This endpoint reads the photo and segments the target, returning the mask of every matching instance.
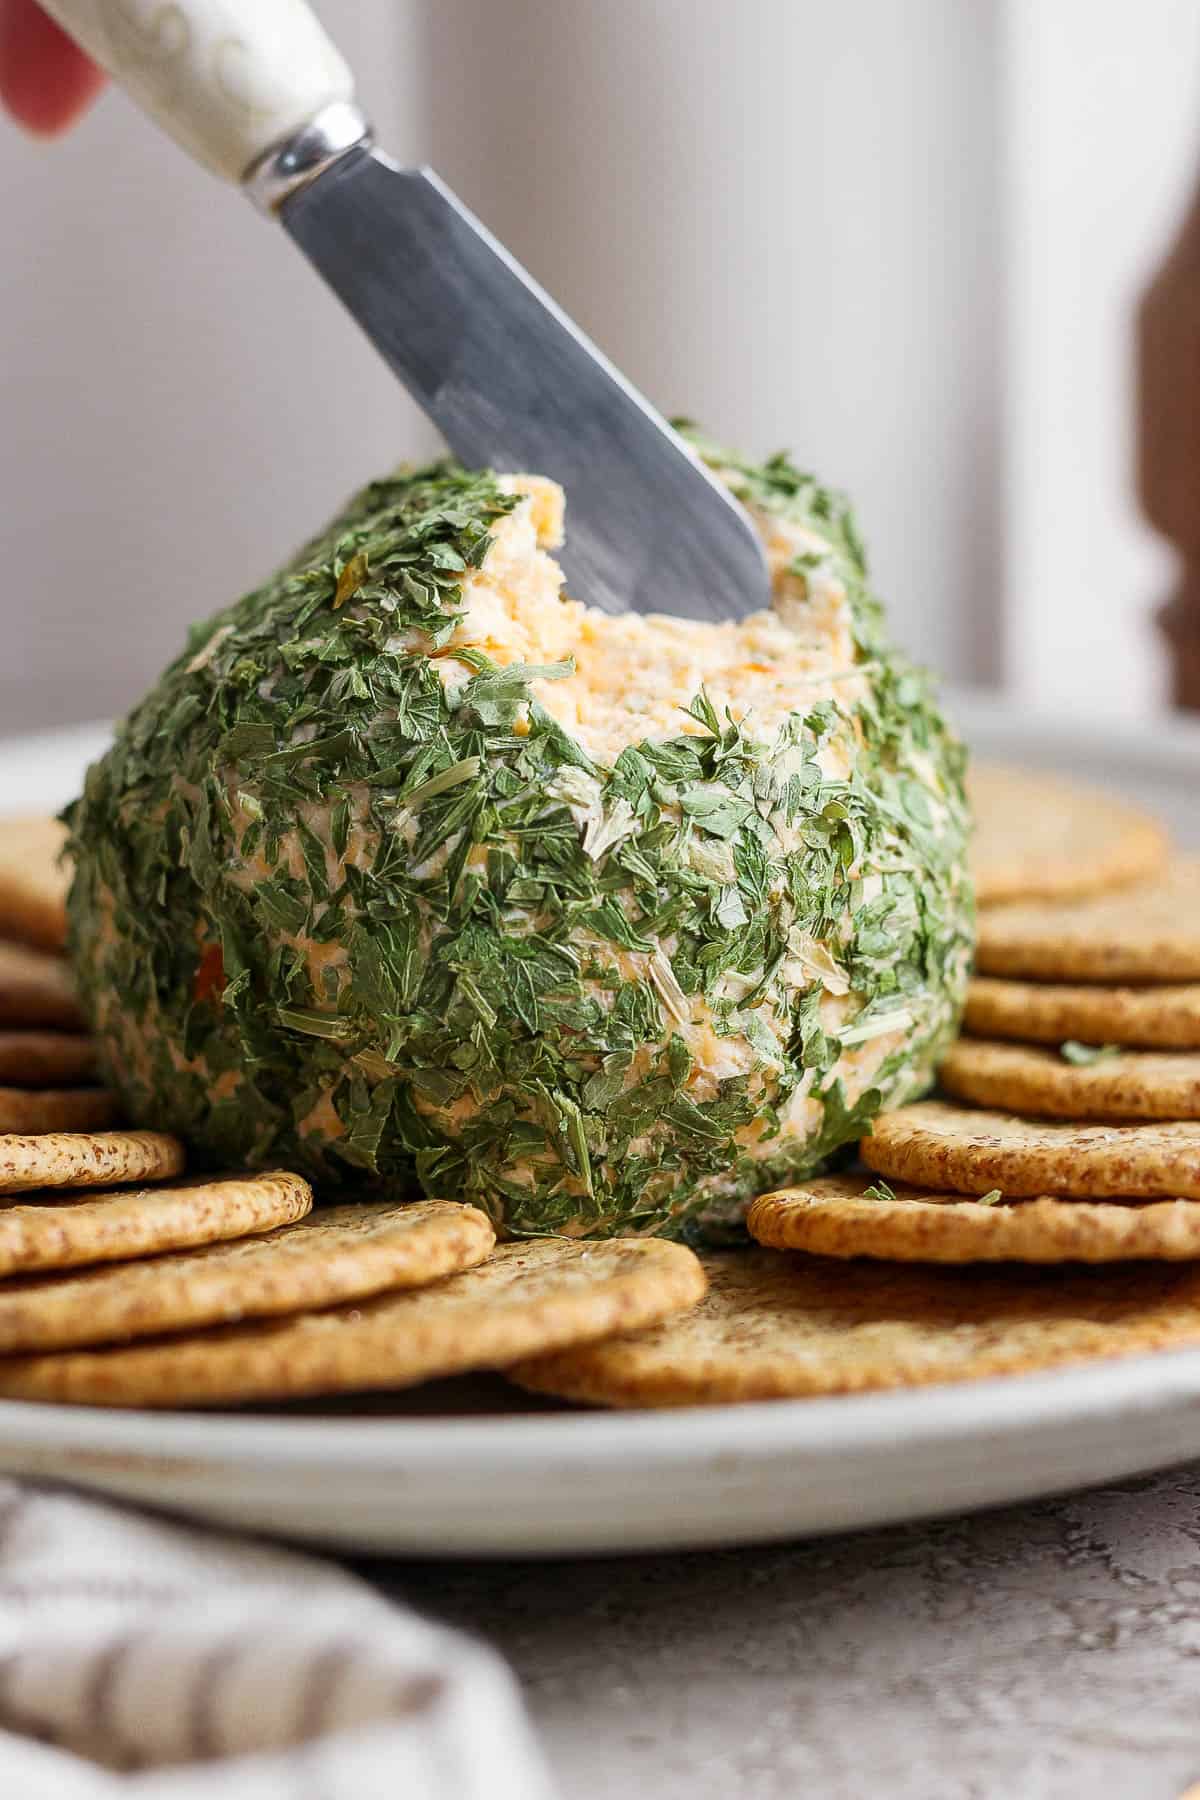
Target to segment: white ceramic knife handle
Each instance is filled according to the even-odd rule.
[[[40,0],[46,11],[196,159],[230,181],[238,181],[266,150],[310,121],[322,108],[353,97],[353,75],[304,0]]]

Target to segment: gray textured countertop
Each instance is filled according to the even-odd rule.
[[[515,1668],[567,1800],[643,1794],[650,1800],[852,1800],[884,1794],[894,1800],[1175,1800],[1200,1774],[1200,1465],[1178,1472],[1001,1512],[779,1547],[572,1563],[367,1564],[367,1577],[491,1641]]]

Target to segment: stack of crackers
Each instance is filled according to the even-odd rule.
[[[593,1403],[668,1405],[846,1392],[997,1375],[1200,1342],[1200,858],[1175,855],[1160,825],[1105,794],[997,768],[974,774],[980,950],[962,1037],[941,1065],[942,1098],[886,1114],[860,1148],[865,1170],[810,1181],[757,1199],[747,1221],[762,1250],[706,1257],[710,1292],[697,1309],[649,1334],[541,1358],[515,1372],[530,1388]]]

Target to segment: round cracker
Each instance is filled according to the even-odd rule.
[[[93,1041],[81,1034],[52,1031],[0,1029],[0,1083],[29,1088],[88,1081],[96,1074],[96,1053]]]
[[[115,1123],[120,1116],[120,1108],[115,1096],[100,1088],[56,1089],[30,1090],[12,1087],[0,1087],[0,1133],[55,1133],[101,1131]]]
[[[66,941],[66,901],[71,875],[60,859],[67,839],[67,829],[56,819],[36,816],[0,819],[0,936],[19,940],[50,951],[61,950]]]
[[[1075,1120],[1098,1119],[1200,1119],[1200,1052],[1127,1051],[1084,1065],[1073,1064],[1054,1051],[1039,1047],[966,1038],[953,1044],[940,1065],[939,1080],[946,1093],[985,1107]]]
[[[0,1135],[0,1195],[42,1188],[90,1188],[169,1179],[182,1171],[186,1155],[180,1141],[166,1134],[143,1131],[122,1131],[107,1133],[61,1133],[33,1135]]]
[[[1057,981],[1092,982],[1179,983],[1200,980],[1200,857],[1178,857],[1158,879],[1123,891],[1061,904],[1017,903],[981,909],[976,964],[981,973]]]
[[[83,1016],[75,995],[69,967],[65,959],[22,945],[0,941],[0,1025],[43,1026],[79,1031],[84,1025]]]
[[[976,826],[970,858],[979,901],[987,903],[1022,898],[1059,899],[1103,891],[1153,876],[1165,866],[1169,851],[1167,835],[1158,821],[1103,792],[1042,775],[997,765],[973,765],[968,777],[968,791]]]
[[[1165,984],[1153,987],[1052,984],[976,976],[969,985],[964,1022],[967,1030],[979,1036],[1058,1044],[1071,1040],[1100,1045],[1114,1043],[1133,1048],[1200,1050],[1200,984]]]
[[[880,1116],[860,1146],[862,1161],[879,1174],[936,1190],[977,1196],[998,1189],[1009,1199],[1047,1194],[1091,1198],[1200,1198],[1200,1121],[1135,1124],[1089,1124],[1030,1118],[927,1100]]]
[[[605,1406],[663,1407],[789,1398],[964,1381],[1200,1343],[1200,1269],[1193,1265],[1134,1265],[1115,1278],[1110,1270],[982,1268],[958,1270],[833,1262],[770,1249],[707,1254],[708,1294],[694,1310],[655,1329],[523,1363],[506,1372],[524,1388]]]
[[[331,1207],[260,1235],[61,1278],[23,1277],[0,1286],[0,1355],[108,1343],[179,1330],[330,1306],[386,1290],[419,1287],[480,1263],[494,1247],[495,1233],[484,1213],[465,1205],[435,1201],[403,1205],[360,1203]]]
[[[656,1238],[596,1241],[556,1240],[506,1245],[481,1266],[414,1292],[383,1295],[360,1303],[271,1322],[220,1328],[139,1346],[14,1359],[0,1363],[0,1396],[87,1404],[152,1406],[205,1405],[404,1387],[438,1376],[502,1366],[524,1356],[656,1322],[697,1301],[705,1286],[703,1270],[691,1250]]]
[[[962,1196],[897,1185],[894,1200],[868,1195],[869,1178],[851,1175],[819,1178],[758,1197],[750,1207],[746,1223],[752,1235],[763,1245],[832,1257],[932,1263],[1017,1262],[1039,1264],[1078,1262],[1096,1264],[1137,1260],[1185,1261],[1200,1258],[1200,1202],[1188,1200],[1093,1202],[1042,1197],[985,1205]]]
[[[303,1178],[281,1170],[261,1175],[196,1180],[178,1185],[93,1194],[32,1197],[0,1207],[0,1276],[124,1260],[246,1236],[298,1221],[312,1208],[312,1190]]]

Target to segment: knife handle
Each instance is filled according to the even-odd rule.
[[[351,71],[304,0],[39,0],[47,12],[195,159],[229,181],[239,182],[264,153],[308,124],[323,108],[352,99],[354,85]]]

